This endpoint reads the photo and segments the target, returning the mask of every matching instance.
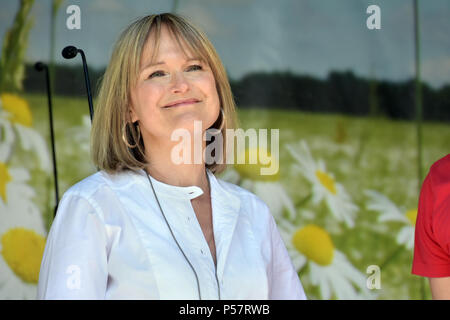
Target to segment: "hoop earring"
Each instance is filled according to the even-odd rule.
[[[122,128],[122,139],[127,147],[132,149],[137,147],[140,139],[140,132],[139,125],[136,125],[138,134],[137,142],[135,139],[135,144],[133,145],[131,145],[128,141],[127,137],[128,135],[126,131],[127,131],[128,125],[130,123],[126,122]],[[131,136],[133,137],[133,141],[135,136],[134,133],[135,132],[131,132]],[[130,129],[129,129],[130,131],[132,130]]]

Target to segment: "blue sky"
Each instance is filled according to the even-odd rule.
[[[324,0],[179,0],[177,12],[186,16],[204,30],[215,46],[231,78],[237,79],[252,71],[289,71],[325,78],[330,70],[353,70],[357,75],[397,81],[414,77],[414,45],[412,0],[348,0],[344,1]],[[60,55],[61,48],[70,44],[78,46],[85,51],[90,67],[104,67],[108,62],[114,42],[121,30],[137,17],[152,13],[166,12],[172,9],[173,1],[169,0],[71,0],[65,0],[58,15],[56,35],[56,61],[73,65],[82,61],[64,60]],[[420,7],[422,78],[435,88],[450,82],[450,0],[422,1]],[[49,61],[50,0],[36,0],[32,11],[34,26],[30,34],[27,61]],[[2,37],[11,24],[20,1],[0,0],[0,33]],[[67,30],[66,25],[66,8],[71,4],[78,4],[81,10],[81,30]],[[366,7],[376,3],[381,9],[381,30],[368,30],[366,26]]]

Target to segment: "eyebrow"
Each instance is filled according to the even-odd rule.
[[[151,67],[157,66],[158,65],[162,65],[166,63],[164,61],[160,61],[152,64],[153,63],[150,63],[144,66],[141,70],[141,72]],[[198,58],[191,58],[186,60],[186,62],[197,61],[202,61],[203,63],[203,58],[202,60],[199,56]]]

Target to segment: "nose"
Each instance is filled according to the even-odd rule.
[[[182,72],[175,72],[172,79],[171,84],[171,89],[173,93],[179,93],[186,92],[189,88],[189,84],[187,80],[184,76]]]

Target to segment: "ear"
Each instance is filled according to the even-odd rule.
[[[132,123],[133,123],[140,119],[138,118],[137,114],[133,105],[130,105],[128,109],[129,114],[129,118],[130,118]]]

